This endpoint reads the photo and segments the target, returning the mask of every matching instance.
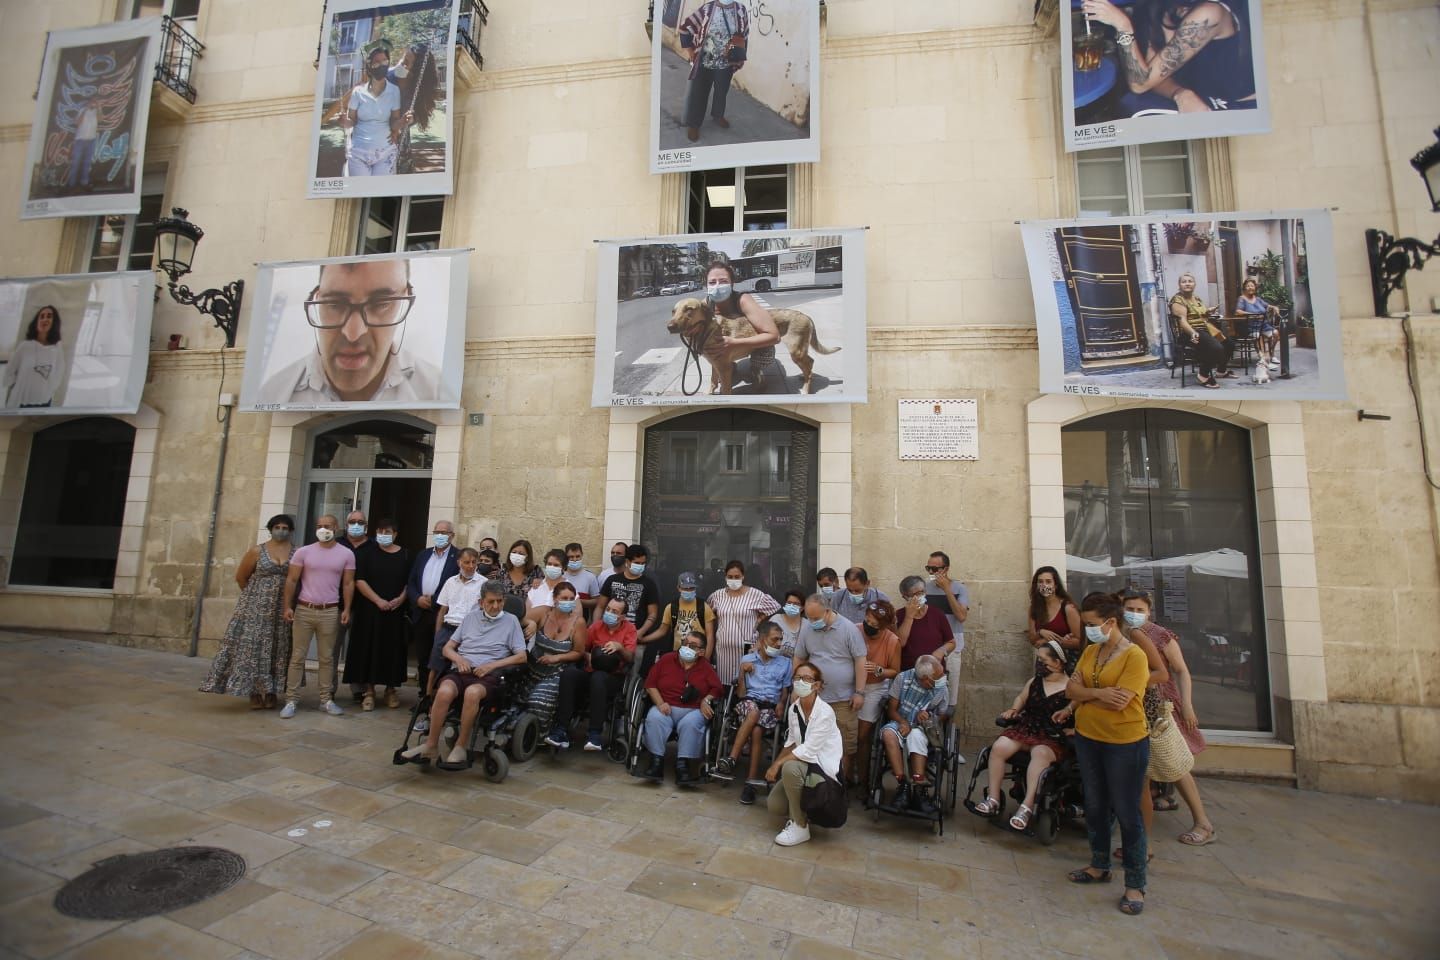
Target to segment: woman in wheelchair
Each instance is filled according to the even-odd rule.
[[[1026,773],[1026,792],[1020,808],[1009,822],[1015,830],[1026,830],[1034,811],[1040,774],[1066,754],[1064,726],[1073,714],[1073,708],[1065,693],[1068,680],[1065,670],[1064,649],[1058,641],[1050,639],[1036,647],[1035,675],[1025,683],[1011,707],[1002,713],[1000,718],[1010,725],[993,743],[988,764],[989,786],[985,797],[972,808],[980,816],[991,816],[998,811],[1007,762],[1019,752],[1028,751],[1031,757]]]
[[[701,655],[706,646],[706,636],[698,630],[694,630],[685,637],[680,650],[662,655],[652,668],[645,682],[646,692],[653,706],[644,717],[644,745],[651,758],[642,777],[657,782],[662,780],[666,745],[672,732],[678,734],[676,769],[676,785],[690,785],[695,783],[704,752],[707,727],[714,715],[713,702],[723,696],[723,688],[713,667]]]
[[[895,808],[909,808],[933,817],[937,810],[935,803],[924,791],[932,730],[938,727],[941,712],[948,703],[948,688],[942,661],[928,653],[917,657],[914,668],[901,673],[892,684],[886,709],[889,720],[881,729],[881,740],[898,788],[893,801]],[[910,773],[907,778],[901,744],[909,756]]]
[[[446,764],[463,764],[467,761],[471,734],[483,700],[500,689],[499,671],[507,667],[524,665],[527,659],[526,643],[519,619],[504,611],[505,591],[496,581],[485,581],[479,605],[469,613],[444,646],[443,655],[453,668],[438,681],[430,716],[429,731],[424,742],[403,752],[403,759],[420,764],[435,759],[439,750],[439,740],[452,704],[457,697],[463,698],[460,731]]]
[[[786,692],[791,684],[792,660],[783,656],[783,631],[780,625],[771,620],[760,624],[755,650],[741,657],[734,710],[739,725],[729,755],[720,759],[717,766],[717,775],[727,779],[732,777],[746,742],[751,746],[748,779],[741,792],[740,803],[754,804],[764,736],[775,730],[778,716],[783,711]]]

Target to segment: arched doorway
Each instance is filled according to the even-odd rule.
[[[1273,730],[1255,489],[1249,430],[1235,425],[1178,410],[1133,408],[1077,421],[1062,428],[1062,459],[1068,587],[1078,601],[1085,592],[1137,587],[1153,595],[1156,621],[1178,634],[1192,678],[1193,696],[1201,725],[1209,729],[1263,732]]]
[[[312,433],[307,444],[304,483],[302,528],[305,542],[314,541],[314,520],[330,513],[342,522],[349,511],[361,509],[372,524],[385,517],[395,521],[399,529],[396,542],[413,551],[423,549],[429,533],[428,515],[435,444],[434,427],[422,422],[401,417],[384,418],[361,417],[337,423],[331,421]]]
[[[723,581],[723,565],[734,558],[746,563],[748,583],[773,594],[812,583],[817,550],[818,428],[778,414],[745,408],[692,412],[645,429],[640,539],[651,550],[655,579],[665,594],[672,590],[679,572],[689,570],[701,575],[704,593],[719,587]]]

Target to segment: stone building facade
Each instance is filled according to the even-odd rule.
[[[1059,49],[1052,2],[917,3],[829,0],[822,25],[822,162],[785,171],[790,227],[868,225],[868,403],[770,409],[815,432],[815,563],[840,568],[859,562],[886,591],[922,565],[929,548],[947,549],[974,599],[965,645],[961,725],[979,736],[1030,671],[1023,621],[1031,570],[1067,557],[1065,429],[1100,415],[1137,410],[1183,411],[1242,431],[1250,446],[1264,624],[1269,720],[1248,731],[1215,734],[1201,767],[1330,790],[1440,802],[1440,571],[1437,567],[1440,439],[1440,272],[1411,273],[1407,320],[1374,317],[1363,236],[1368,226],[1425,239],[1438,223],[1407,158],[1429,140],[1440,77],[1440,12],[1430,0],[1272,0],[1264,5],[1274,132],[1186,145],[1191,206],[1200,211],[1333,208],[1348,403],[1226,402],[1222,393],[1184,402],[1134,402],[1039,394],[1035,320],[1017,220],[1078,214],[1085,176],[1059,141]],[[646,173],[649,65],[645,2],[617,0],[561,5],[492,0],[481,53],[456,84],[456,192],[444,201],[438,245],[472,248],[462,411],[408,411],[402,420],[433,437],[427,519],[454,517],[460,542],[527,537],[540,549],[579,539],[593,560],[641,533],[646,432],[688,411],[591,408],[596,239],[685,232],[690,186],[685,175]],[[359,202],[304,199],[320,2],[201,0],[191,28],[206,47],[194,70],[195,104],[156,101],[145,165],[166,208],[183,205],[206,232],[194,274],[204,284],[253,275],[254,262],[351,254],[367,210]],[[202,317],[159,297],[148,377],[135,429],[111,588],[21,586],[11,575],[33,450],[54,418],[0,419],[0,624],[13,628],[94,632],[122,644],[186,650],[205,558],[220,436],[216,397],[238,392],[248,318],[232,351]],[[327,414],[233,414],[198,653],[211,654],[235,600],[234,566],[273,512],[303,512],[314,436],[354,419]],[[0,106],[0,195],[18,198],[36,74],[46,32],[130,16],[130,0],[62,0],[7,6],[2,17],[15,54],[0,65],[11,95]],[[897,399],[962,396],[979,400],[982,456],[978,462],[901,462],[897,458]],[[1,210],[0,255],[10,276],[86,270],[98,225],[83,219],[18,222],[16,202]],[[1357,408],[1391,419],[1357,420]],[[173,333],[187,349],[163,349]]]

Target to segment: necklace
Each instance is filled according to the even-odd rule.
[[[1097,653],[1096,664],[1092,670],[1091,681],[1092,679],[1091,687],[1099,689],[1100,685],[1099,681],[1101,672],[1114,656],[1120,649],[1120,643],[1116,643],[1115,645],[1102,661]]]

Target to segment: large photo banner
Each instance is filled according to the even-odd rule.
[[[458,0],[426,0],[377,6],[372,0],[330,0],[325,15],[310,149],[308,198],[446,195],[453,193],[453,57],[456,41]]]
[[[1071,5],[1071,15],[1061,15],[1062,89],[1066,148],[1070,151],[1167,141],[1178,141],[1268,132],[1271,127],[1260,0],[1121,0],[1061,0]]]
[[[1326,211],[1194,214],[1023,223],[1021,227],[1035,303],[1040,351],[1040,387],[1043,392],[1100,396],[1315,400],[1344,400],[1345,394],[1330,216]]]
[[[468,249],[260,264],[254,289],[241,396],[241,410],[458,409],[464,356]]]
[[[50,32],[45,50],[25,166],[21,219],[136,213],[140,210],[141,174],[161,19],[153,17],[79,29]]]
[[[0,415],[136,414],[147,373],[153,304],[154,277],[149,271],[0,279]]]
[[[853,228],[687,236],[604,242],[600,245],[596,303],[596,360],[592,402],[594,406],[714,404],[863,403],[866,399],[866,307],[864,229]]]
[[[652,41],[650,171],[660,173],[754,165],[817,162],[819,158],[819,5],[813,0],[660,0]]]

